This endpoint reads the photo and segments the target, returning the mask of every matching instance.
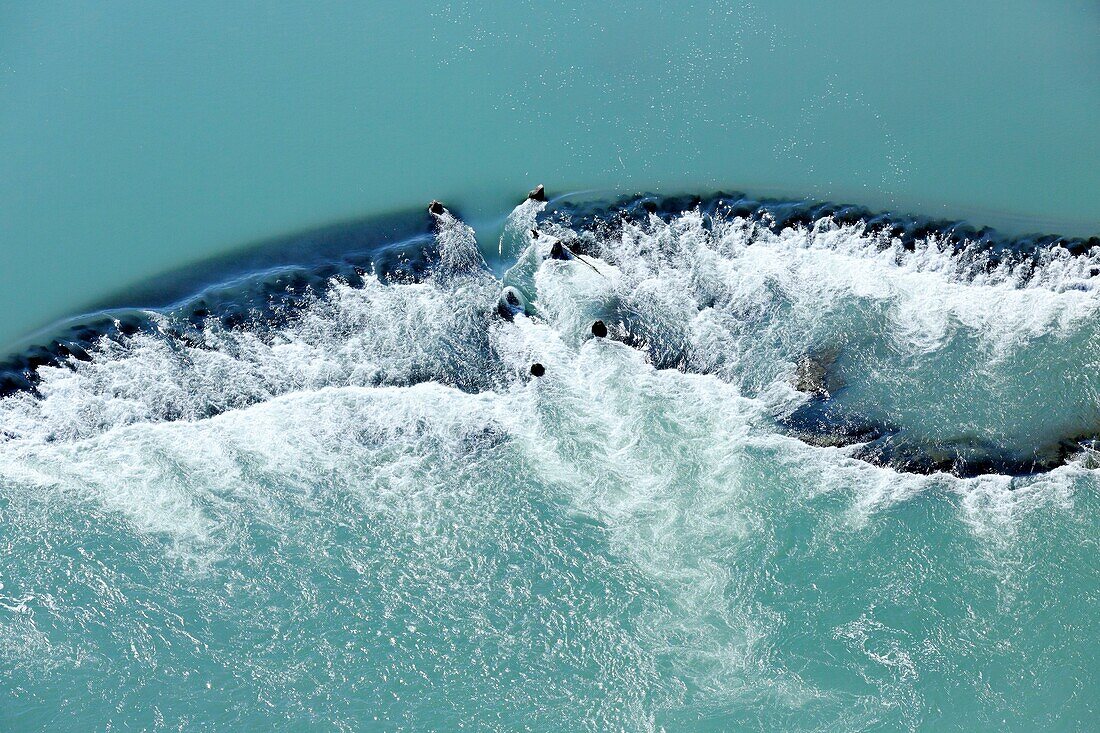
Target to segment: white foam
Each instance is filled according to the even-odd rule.
[[[546,259],[552,239],[548,235],[527,243],[521,258],[535,269],[524,275],[540,320],[488,326],[500,285],[484,271],[472,230],[448,213],[440,217],[438,274],[419,285],[387,285],[369,277],[361,289],[338,284],[306,308],[301,317],[271,336],[209,327],[199,348],[158,336],[136,335],[124,345],[105,341],[91,362],[58,369],[42,368],[41,399],[22,393],[0,402],[0,419],[9,438],[2,451],[15,456],[38,444],[54,446],[101,437],[93,460],[103,460],[118,427],[170,420],[202,421],[212,414],[239,411],[282,395],[316,391],[326,387],[413,383],[429,378],[471,385],[495,368],[519,381],[533,359],[546,363],[549,385],[578,363],[595,375],[610,367],[592,354],[609,354],[621,347],[583,345],[592,319],[625,315],[642,350],[686,354],[686,367],[719,372],[735,391],[718,381],[694,384],[723,397],[699,403],[717,411],[727,410],[731,394],[757,395],[759,415],[799,397],[785,383],[796,358],[830,338],[841,344],[859,334],[830,332],[839,325],[859,323],[853,303],[883,316],[891,352],[904,360],[939,350],[959,331],[989,345],[987,371],[1008,363],[1019,344],[1054,333],[1066,338],[1094,321],[1098,301],[1090,291],[1068,286],[1088,282],[1081,258],[1053,257],[1025,281],[1008,265],[977,277],[963,272],[958,254],[934,236],[911,252],[855,226],[839,227],[825,220],[813,228],[772,231],[742,219],[716,220],[710,228],[698,212],[689,212],[666,223],[653,216],[645,224],[625,224],[620,238],[595,240],[590,232],[575,232],[597,256],[565,261]],[[873,507],[889,496],[902,500],[927,482],[905,479],[906,490],[888,472],[885,479],[859,480],[863,485],[891,484],[862,503]],[[508,226],[525,235],[543,204],[527,201],[514,211]],[[42,483],[33,462],[8,462],[9,477]],[[808,449],[837,466],[853,465],[840,451]],[[167,488],[151,504],[186,507],[186,501]],[[131,447],[123,461],[141,465],[140,447]],[[759,416],[752,428],[768,435],[767,420]],[[558,224],[544,228],[566,235]],[[141,426],[134,434],[158,432]]]
[[[875,563],[846,556],[916,502],[943,502],[951,519],[943,536],[975,540],[983,556],[958,562],[983,563],[1010,580],[1026,554],[1019,539],[1039,514],[1073,516],[1081,487],[1096,487],[1096,472],[1084,459],[1039,478],[916,476],[854,460],[845,449],[815,448],[776,431],[774,409],[802,399],[787,382],[795,359],[831,339],[845,344],[868,312],[887,325],[877,345],[900,363],[938,352],[960,331],[990,345],[1004,367],[1022,342],[1059,333],[1071,341],[1096,313],[1088,292],[1052,285],[1080,273],[1062,259],[1025,283],[1005,272],[977,278],[960,275],[956,254],[934,241],[909,254],[850,227],[767,232],[743,220],[717,221],[710,232],[696,212],[663,224],[655,217],[612,240],[587,240],[591,262],[548,260],[549,236],[528,242],[512,278],[534,296],[535,317],[492,318],[502,284],[474,265],[472,231],[446,216],[441,227],[442,270],[418,285],[335,285],[287,326],[270,335],[208,328],[201,349],[154,335],[102,346],[91,363],[44,371],[40,398],[19,394],[0,403],[0,495],[105,517],[194,572],[216,575],[229,564],[223,598],[271,580],[240,576],[316,552],[306,574],[333,566],[357,574],[375,616],[351,620],[382,635],[400,660],[379,669],[417,675],[403,660],[427,658],[457,680],[474,668],[488,680],[496,658],[456,661],[419,648],[421,634],[503,651],[554,669],[588,669],[600,692],[573,689],[589,680],[530,674],[530,685],[492,683],[491,694],[543,696],[600,706],[595,719],[654,729],[654,711],[689,703],[735,710],[765,689],[786,708],[815,707],[849,721],[873,721],[885,705],[920,709],[914,681],[926,664],[912,643],[866,610],[836,623],[832,653],[855,655],[870,692],[855,697],[813,684],[780,642],[796,622],[785,613],[817,613],[814,571],[828,578],[830,561],[874,569]],[[0,658],[48,657],[32,626],[0,622]],[[621,317],[638,347],[588,336],[592,319]],[[320,605],[302,580],[303,614],[353,613]],[[680,353],[687,371],[654,368],[654,355]],[[248,669],[274,690],[290,684],[279,671]],[[808,570],[796,597],[783,573],[789,563]],[[514,223],[525,228],[539,207],[527,204]],[[533,360],[546,366],[543,378],[527,376]],[[530,614],[513,629],[512,607]]]

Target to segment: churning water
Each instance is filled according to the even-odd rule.
[[[416,218],[421,233],[363,248],[361,257],[256,271],[157,311],[118,311],[74,325],[49,345],[7,365],[0,411],[0,725],[3,729],[621,730],[1085,730],[1098,718],[1100,630],[1098,465],[1092,439],[1100,433],[1100,252],[1093,241],[1019,241],[848,210],[717,197],[706,201],[633,200],[614,205],[519,205],[487,264],[471,229],[451,212]],[[592,337],[593,321],[606,322],[608,337]]]

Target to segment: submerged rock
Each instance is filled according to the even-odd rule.
[[[951,440],[923,440],[902,434],[885,437],[862,446],[853,452],[852,456],[873,464],[887,466],[903,472],[926,474],[941,472],[964,478],[993,474],[1015,476],[1026,476],[1047,472],[1061,465],[1084,449],[1079,443],[1064,440],[1055,446],[1026,455],[1015,454],[987,441],[975,438],[962,438]]]
[[[798,362],[792,384],[799,391],[826,397],[842,388],[844,384],[843,379],[835,372],[835,365],[840,353],[839,349],[832,348],[808,354]]]
[[[499,317],[509,321],[521,314],[536,316],[534,273],[545,257],[580,263],[612,278],[611,293],[634,264],[647,267],[657,283],[670,262],[655,256],[659,241],[645,239],[653,229],[690,210],[690,225],[709,237],[721,218],[742,217],[747,246],[757,246],[756,231],[771,238],[781,228],[795,228],[791,240],[853,224],[859,234],[876,233],[871,246],[899,262],[932,238],[952,256],[953,276],[963,280],[1007,263],[1019,263],[1020,282],[1025,283],[1052,260],[1063,263],[1070,257],[1093,257],[1077,264],[1080,278],[1098,277],[1100,239],[1074,240],[1045,236],[1007,239],[990,230],[825,203],[761,200],[722,192],[706,198],[639,196],[612,203],[563,204],[535,219],[542,206],[519,205],[529,216],[513,231],[526,259],[501,291],[484,263],[471,228],[454,219],[440,201],[406,214],[406,221],[379,228],[357,223],[296,235],[290,255],[274,264],[260,259],[245,277],[236,272],[157,309],[102,312],[57,330],[0,365],[0,396],[35,391],[47,367],[85,369],[147,337],[166,343],[186,372],[191,354],[216,350],[221,333],[273,335],[339,283],[359,289],[375,275],[383,285],[429,283],[446,291],[454,283],[479,288],[474,324],[476,348],[447,341],[461,356],[440,363],[469,365],[471,353],[479,358],[479,375],[452,374],[421,354],[423,364],[389,383],[402,384],[438,379],[472,390],[492,388],[480,375],[501,366],[485,335]],[[775,421],[783,431],[812,445],[847,448],[849,456],[916,474],[944,471],[963,476],[997,473],[1023,475],[1049,470],[1089,450],[1093,435],[1073,435],[1024,453],[978,438],[923,439],[901,426],[871,419],[845,406],[838,347],[809,352],[797,361],[793,373],[782,374],[787,357],[776,363],[776,379],[786,379],[809,399]],[[699,357],[678,312],[665,318],[664,303],[643,290],[636,296],[651,307],[633,310],[612,299],[597,311],[604,319],[591,324],[592,337],[617,339],[643,351],[652,366],[717,374],[723,359]],[[771,312],[722,310],[731,296],[701,280],[699,292],[669,294],[671,305],[734,319],[773,318]],[[642,239],[630,262],[615,261],[613,248]],[[547,201],[542,184],[528,194],[528,200]],[[546,368],[538,362],[530,365],[530,376],[541,377]]]
[[[901,472],[922,474],[945,473],[964,478],[986,475],[1028,476],[1050,471],[1083,454],[1087,457],[1100,443],[1095,436],[1076,436],[1060,440],[1027,453],[1016,453],[992,442],[973,436],[941,440],[922,438],[891,424],[865,418],[844,407],[839,400],[815,396],[788,415],[779,417],[777,424],[790,435],[817,447],[855,447],[850,456],[875,465],[891,468]]]
[[[852,413],[836,400],[823,397],[814,397],[787,415],[779,417],[777,423],[790,434],[809,444],[821,447],[842,447],[871,442],[896,433],[900,428],[889,424],[873,421]]]

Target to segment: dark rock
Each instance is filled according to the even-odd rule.
[[[606,324],[601,320],[597,320],[592,324],[591,329],[592,335],[598,338],[604,338],[608,336],[608,330]]]
[[[544,187],[541,183],[536,188],[529,192],[527,198],[534,201],[540,202],[544,202],[547,200]]]
[[[545,373],[545,367],[540,363],[535,363],[531,364],[530,370],[530,374],[535,378],[542,377]]]
[[[574,257],[559,239],[552,244],[549,257],[557,260],[570,260]]]
[[[502,292],[498,304],[497,311],[500,316],[509,321],[513,320],[515,316],[526,312],[525,305],[517,291],[512,287],[507,287]]]
[[[444,213],[445,209],[442,203],[437,200],[432,200],[428,207],[428,212],[433,215],[440,216]]]

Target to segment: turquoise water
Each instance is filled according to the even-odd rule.
[[[148,5],[4,7],[0,32],[1,340],[15,357],[0,363],[0,730],[691,731],[1095,730],[1100,696],[1100,329],[1100,251],[1093,240],[1013,239],[878,211],[962,218],[1009,233],[1100,234],[1096,4],[927,3],[918,8],[848,2],[808,9],[797,3],[662,6],[435,3],[382,6]],[[741,199],[610,199],[628,191],[699,192],[737,188],[799,200],[832,199],[871,207],[859,210]],[[520,201],[541,180],[553,201]],[[437,217],[423,211],[433,196],[450,207]]]
[[[829,430],[802,441],[782,428],[783,417],[817,399],[793,387],[806,354],[838,350],[823,381],[847,409],[904,377],[924,386],[912,399],[875,402],[926,453],[979,425],[1000,449],[1020,449],[1021,438],[985,390],[958,389],[958,373],[981,373],[999,398],[1040,387],[1021,367],[1060,352],[1074,365],[1100,363],[1096,330],[1100,252],[1049,258],[1021,278],[1022,261],[975,269],[962,266],[977,245],[948,246],[934,235],[908,249],[897,239],[825,217],[808,228],[697,210],[587,226],[528,201],[510,214],[498,244],[503,277],[486,268],[473,230],[445,212],[435,233],[394,251],[428,251],[427,263],[405,271],[397,255],[247,323],[226,328],[216,314],[225,295],[264,292],[242,280],[150,318],[136,333],[101,340],[86,360],[40,369],[37,389],[0,400],[1,658],[5,729],[637,730],[1087,730],[1097,715],[1098,671],[1097,452],[1085,445],[1052,470],[1022,475],[918,473],[860,456],[864,441],[828,443]],[[1097,381],[1068,378],[1044,392],[1044,429],[1057,438],[1084,426],[1099,434]],[[497,313],[503,287],[515,288],[513,316]],[[560,238],[580,255],[556,260],[551,249]],[[291,270],[255,275],[292,288]],[[588,336],[596,318],[607,319],[611,338]]]
[[[229,4],[204,1],[188,3],[6,3],[0,14],[0,283],[0,347],[148,275],[271,236],[443,198],[483,230],[538,181],[560,190],[703,192],[722,188],[835,200],[928,215],[965,216],[1000,228],[1085,236],[1100,232],[1095,193],[1100,189],[1100,53],[1095,42],[1100,12],[1092,0],[1047,2],[799,3],[479,3],[459,2]]]

